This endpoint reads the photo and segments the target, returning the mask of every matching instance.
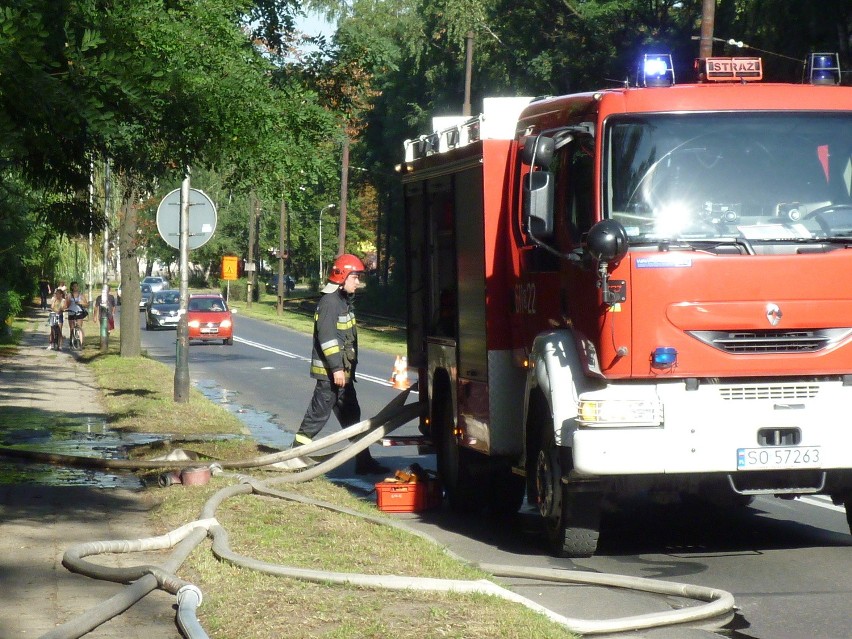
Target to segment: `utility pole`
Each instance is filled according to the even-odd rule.
[[[289,209],[288,208],[287,215],[287,226],[286,249],[286,273],[288,277],[292,277],[292,261],[291,252],[292,248],[291,241],[291,221]]]
[[[715,0],[703,0],[699,55],[698,57],[704,59],[712,56],[715,16]]]
[[[318,217],[318,226],[319,254],[319,287],[322,288],[325,281],[325,275],[323,261],[323,245],[322,222],[322,216],[325,211],[334,208],[335,204],[331,203],[319,210]]]
[[[322,214],[325,208],[320,210],[318,217],[318,242],[319,264],[318,274],[319,286],[320,290],[323,286],[324,280],[324,274],[322,253],[323,249],[322,240]]]
[[[251,308],[253,299],[253,287],[255,272],[254,255],[256,228],[256,220],[258,203],[253,191],[250,198],[248,253],[248,257],[246,266],[247,280],[247,297],[246,304],[247,308]]]
[[[93,234],[91,229],[88,234],[88,253],[87,276],[87,296],[91,305],[93,298]],[[90,161],[89,203],[90,219],[90,225],[91,223],[94,206],[94,182],[95,178],[94,171],[94,161]]]
[[[345,251],[347,216],[348,185],[349,163],[349,136],[344,129],[344,136],[342,145],[340,211],[337,256],[342,255]]]
[[[108,315],[110,311],[107,294],[108,292],[108,281],[109,228],[111,207],[111,177],[110,162],[108,157],[105,162],[104,186],[105,200],[104,206],[105,220],[103,239],[103,280],[100,302],[101,306],[99,315],[100,319],[100,352],[104,354],[108,353]]]
[[[466,35],[466,52],[465,75],[465,91],[462,115],[466,116],[471,116],[471,91],[472,71],[473,49],[473,43],[474,35],[472,31],[468,31]]]
[[[187,167],[184,179],[181,184],[180,201],[180,236],[179,240],[180,262],[180,317],[177,328],[176,353],[176,359],[174,381],[174,401],[180,403],[189,403],[189,380],[188,353],[189,347],[187,310],[189,297],[188,284],[188,253],[189,231],[190,189],[189,167]]]
[[[287,215],[286,203],[284,194],[282,194],[280,210],[279,231],[278,264],[277,309],[277,316],[283,315],[283,300],[285,292],[288,290],[285,283],[284,272],[285,248],[285,224],[287,224],[287,233],[289,233],[289,225]],[[289,259],[289,246],[286,247],[287,253],[285,253]]]

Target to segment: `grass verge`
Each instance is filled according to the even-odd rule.
[[[174,399],[174,369],[145,357],[130,358],[118,356],[118,337],[117,332],[110,336],[110,352],[104,355],[99,352],[99,336],[86,337],[86,346],[81,359],[90,365],[102,390],[111,428],[122,431],[135,432],[168,433],[180,436],[197,435],[248,434],[247,430],[237,417],[205,398],[199,390],[191,389],[188,403],[176,403]]]
[[[354,639],[406,636],[437,638],[569,639],[575,636],[540,615],[517,605],[490,596],[386,591],[302,581],[263,574],[218,562],[205,545],[196,549],[181,574],[204,591],[204,602],[198,617],[211,636],[233,639],[265,639],[274,637]],[[391,574],[469,580],[488,576],[449,557],[437,546],[399,531],[309,505],[246,494],[224,502],[215,516],[228,532],[233,551],[258,560],[308,569],[371,574]],[[199,512],[205,499],[229,480],[217,477],[212,484],[201,488],[175,487],[155,490],[163,503],[154,515],[163,531],[188,522],[188,515]],[[293,492],[374,514],[375,508],[322,478],[287,489]]]

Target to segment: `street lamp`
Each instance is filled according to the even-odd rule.
[[[322,250],[322,216],[323,212],[332,208],[336,205],[331,203],[320,209],[318,217],[319,219],[319,278],[320,288],[322,288],[324,277]]]

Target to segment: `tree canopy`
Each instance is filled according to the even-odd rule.
[[[341,197],[341,149],[350,143],[347,236],[358,250],[375,251],[384,275],[399,244],[398,185],[391,168],[401,159],[403,140],[425,132],[433,115],[461,114],[465,84],[465,50],[469,33],[473,37],[472,100],[475,112],[485,96],[557,94],[595,89],[631,81],[636,55],[645,49],[667,49],[678,60],[677,77],[690,79],[701,26],[702,0],[544,0],[532,4],[497,0],[198,0],[6,0],[0,10],[0,228],[0,290],[27,296],[39,275],[56,276],[62,247],[57,238],[81,238],[112,225],[127,224],[134,232],[124,236],[123,260],[167,263],[176,254],[157,237],[153,217],[157,202],[192,168],[194,185],[209,191],[220,208],[220,225],[214,240],[194,254],[192,259],[211,268],[224,252],[247,257],[249,213],[257,200],[259,251],[278,246],[281,203],[288,212],[294,273],[316,273],[318,212]],[[716,54],[761,54],[769,78],[798,81],[803,60],[810,51],[839,51],[843,69],[849,69],[852,7],[846,0],[717,0],[715,18]],[[337,23],[335,35],[306,42],[297,21],[306,9],[319,11]],[[107,206],[102,163],[110,159],[114,201]],[[332,256],[337,244],[329,237],[322,247]],[[745,42],[746,49],[730,48],[727,39]]]

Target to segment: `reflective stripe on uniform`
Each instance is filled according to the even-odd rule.
[[[340,347],[338,342],[335,338],[335,340],[331,340],[320,345],[320,347],[324,355],[327,357],[340,351]]]
[[[343,331],[348,330],[354,327],[356,323],[354,313],[351,312],[345,315],[338,316],[337,325],[337,329]]]

